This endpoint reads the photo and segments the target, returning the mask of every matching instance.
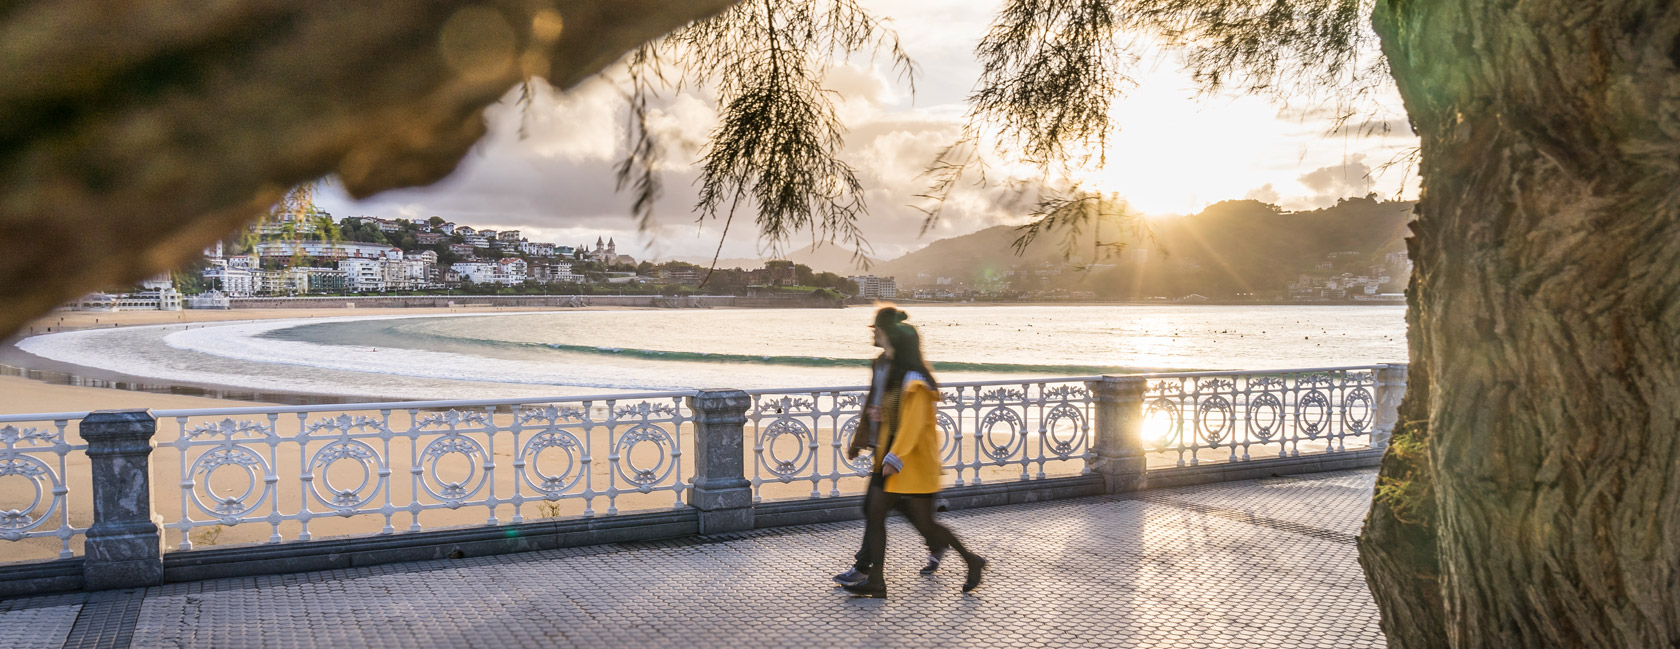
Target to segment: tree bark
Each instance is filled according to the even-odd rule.
[[[1445,614],[1440,587],[1440,566],[1437,558],[1434,497],[1427,451],[1429,445],[1427,424],[1430,383],[1426,365],[1416,362],[1420,340],[1418,291],[1408,290],[1408,339],[1413,362],[1408,366],[1406,394],[1399,408],[1397,424],[1378,474],[1378,491],[1358,541],[1359,557],[1370,590],[1382,613],[1380,623],[1391,649],[1446,649]],[[1415,237],[1408,240],[1408,255],[1416,257],[1419,240]]]
[[[1659,0],[1382,0],[1374,21],[1422,147],[1423,194],[1415,224],[1411,372],[1428,374],[1426,393],[1408,398],[1425,406],[1443,629],[1394,623],[1426,607],[1422,583],[1382,560],[1425,551],[1423,537],[1400,535],[1374,511],[1362,551],[1394,647],[1680,647],[1680,370],[1680,8]]]
[[[75,0],[23,0],[0,9],[0,341],[56,305],[92,290],[118,288],[179,265],[270,207],[290,186],[335,173],[354,196],[434,182],[448,174],[486,130],[480,113],[525,78],[542,77],[565,89],[594,74],[628,51],[683,24],[718,13],[736,0],[488,0],[484,2],[326,2],[311,0],[154,0],[97,4]]]

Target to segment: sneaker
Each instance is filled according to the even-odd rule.
[[[842,586],[851,586],[864,583],[868,580],[868,572],[860,570],[854,567],[845,572],[835,576],[831,579]]]
[[[919,570],[920,574],[924,575],[928,575],[932,574],[938,570],[942,561],[944,551],[940,551],[929,555],[927,564]]]
[[[853,597],[862,598],[886,598],[886,588],[883,582],[871,582],[867,581],[857,584],[852,584],[844,585],[843,589],[852,594]]]

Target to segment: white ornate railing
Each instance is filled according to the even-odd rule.
[[[175,451],[178,480],[159,480],[159,499],[166,484],[178,487],[179,513],[166,525],[178,550],[192,549],[194,530],[252,524],[269,526],[268,543],[314,538],[323,521],[371,516],[381,524],[377,530],[335,526],[328,534],[411,531],[427,528],[428,511],[476,510],[477,522],[490,525],[568,514],[597,515],[597,500],[605,499],[605,515],[617,515],[621,496],[666,493],[671,507],[684,507],[683,493],[690,486],[682,458],[694,448],[687,399],[692,391],[557,399],[375,403],[350,405],[157,411],[161,444]],[[433,515],[432,527],[473,523],[471,517]]]
[[[953,383],[942,384],[936,422],[942,438],[940,454],[945,470],[954,477],[953,485],[982,484],[990,467],[1019,467],[1019,479],[1045,478],[1047,463],[1079,461],[1073,472],[1084,472],[1083,461],[1091,456],[1092,393],[1085,383],[1100,377],[1067,378]],[[869,451],[850,461],[844,453],[858,427],[867,385],[824,388],[749,391],[754,403],[748,414],[748,443],[755,456],[753,482],[755,500],[763,500],[767,485],[810,482],[809,498],[822,497],[822,483],[829,483],[828,496],[839,496],[842,479],[867,477],[873,462]]]
[[[70,558],[78,552],[87,528],[74,526],[71,516],[71,484],[74,478],[68,470],[68,462],[71,455],[85,453],[87,445],[73,442],[69,434],[73,425],[84,413],[46,413],[20,416],[0,416],[0,492],[0,540],[11,541],[45,538],[57,538],[55,552],[58,558]],[[88,496],[86,475],[77,481],[77,496],[84,499]]]
[[[84,578],[100,587],[154,583],[162,577],[161,557],[143,580],[124,556],[158,552],[154,516],[163,516],[162,541],[177,551],[221,543],[267,543],[582,516],[613,515],[628,509],[693,509],[701,534],[752,528],[754,501],[831,497],[861,491],[871,466],[870,454],[849,460],[843,455],[860,422],[865,386],[780,390],[711,390],[535,399],[415,402],[0,416],[0,541],[10,541],[8,556],[19,559],[85,557]],[[1110,492],[1135,487],[1148,471],[1201,464],[1337,453],[1386,445],[1405,384],[1405,365],[1389,365],[1240,372],[1204,372],[943,383],[936,416],[947,483],[956,486],[1097,473]]]
[[[1345,452],[1349,438],[1362,438],[1368,446],[1378,421],[1378,371],[1387,366],[1367,366],[1255,372],[1216,372],[1145,375],[1143,442],[1147,452],[1175,455],[1177,466],[1196,465],[1204,461],[1249,461],[1255,454],[1275,452],[1276,457],[1293,457],[1305,452]]]
[[[1378,371],[1388,366],[1366,366],[1234,372],[1149,373],[1130,377],[1144,380],[1142,450],[1157,460],[1187,467],[1205,462],[1247,462],[1275,448],[1277,457],[1346,451],[1351,440],[1355,447],[1371,444],[1378,427]],[[1030,480],[1047,478],[1047,465],[1067,474],[1086,474],[1095,452],[1091,443],[1094,395],[1090,385],[1102,376],[942,384],[937,423],[942,437],[941,456],[952,485],[979,484],[987,480]],[[867,385],[824,388],[749,391],[754,401],[748,416],[748,444],[755,458],[752,479],[755,500],[805,496],[812,498],[842,495],[842,481],[859,490],[872,465],[868,452],[850,461],[843,455],[857,429]],[[804,495],[782,485],[807,484],[811,488]],[[1017,476],[998,470],[1003,467],[1020,467]]]

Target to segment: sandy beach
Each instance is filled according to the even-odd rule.
[[[193,409],[269,405],[264,403],[182,395],[162,394],[117,389],[49,384],[41,381],[15,376],[0,376],[0,415],[39,413],[74,412],[113,409]]]
[[[499,307],[254,309],[102,312],[86,311],[56,311],[26,326],[21,337],[43,333],[129,326],[205,323],[256,320],[299,319],[359,316],[510,313],[536,311],[594,311],[639,310],[635,307],[592,306],[560,309]],[[138,408],[167,409],[225,407],[265,403],[69,385],[57,385],[15,376],[0,376],[0,414],[83,411]]]
[[[570,312],[587,311],[650,310],[645,307],[596,306],[558,308],[523,307],[458,306],[445,308],[296,308],[232,309],[191,309],[179,311],[133,311],[111,312],[87,311],[55,311],[23,328],[22,335],[86,329],[165,324],[280,319],[298,319],[355,316],[452,314],[470,315],[475,314],[544,311]]]

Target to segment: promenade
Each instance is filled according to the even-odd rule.
[[[862,533],[862,521],[770,529],[707,539],[608,545],[489,557],[391,564],[356,569],[171,584],[136,590],[67,594],[0,600],[0,646],[8,649],[77,647],[262,648],[363,647],[641,647],[1197,647],[1381,647],[1376,612],[1357,564],[1354,540],[1368,507],[1376,470],[1366,469],[951,512],[944,518],[973,548],[992,559],[983,587],[967,597],[961,593],[962,563],[954,558],[932,578],[916,574],[925,552],[913,530],[896,516],[889,525],[889,600],[849,600],[827,578],[846,567]]]

